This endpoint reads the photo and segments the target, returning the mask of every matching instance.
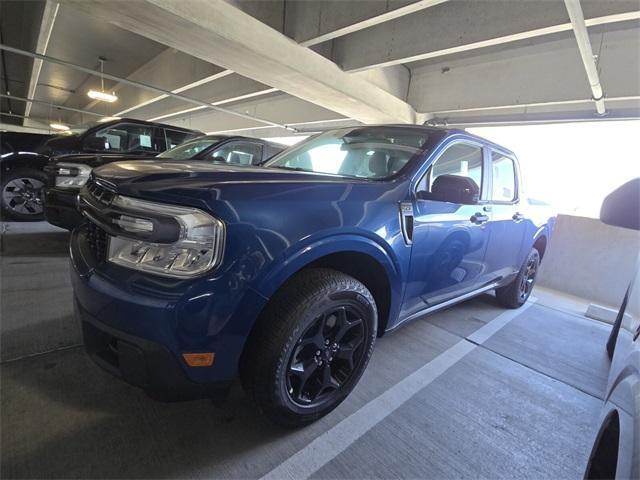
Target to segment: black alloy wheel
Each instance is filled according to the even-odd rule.
[[[2,210],[5,215],[15,220],[28,221],[40,220],[43,218],[44,206],[42,198],[43,190],[46,181],[46,177],[44,173],[36,170],[22,169],[8,174],[2,181],[2,191],[1,200]]]
[[[530,255],[527,259],[525,267],[520,283],[519,294],[520,292],[520,298],[522,302],[526,301],[531,293],[534,285],[538,269],[539,263],[539,255]]]
[[[305,331],[300,338],[289,359],[287,371],[287,391],[292,401],[301,406],[307,407],[321,404],[340,389],[351,377],[361,363],[365,352],[364,343],[366,336],[366,325],[362,318],[362,313],[352,306],[331,307],[319,316]]]
[[[502,287],[496,289],[496,298],[500,304],[508,308],[518,308],[526,302],[531,294],[535,284],[540,263],[540,254],[536,248],[532,248],[522,265],[516,277],[508,284]]]
[[[320,267],[306,269],[296,274],[277,291],[258,319],[245,345],[240,364],[240,376],[244,390],[253,399],[259,410],[275,423],[288,427],[300,427],[313,422],[335,409],[352,391],[366,368],[375,344],[378,320],[377,306],[372,295],[364,285],[353,277],[335,270]]]

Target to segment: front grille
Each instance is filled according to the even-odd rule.
[[[115,189],[101,180],[98,180],[91,176],[86,185],[86,190],[95,200],[104,205],[109,206],[116,196]]]
[[[97,261],[102,262],[106,260],[107,256],[107,246],[108,240],[106,232],[91,221],[88,222],[87,238],[87,242]]]

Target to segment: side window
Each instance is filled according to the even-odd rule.
[[[177,131],[178,130],[165,129],[166,138],[167,142],[167,150],[175,147],[194,137],[187,132]]]
[[[160,151],[160,147],[154,135],[154,127],[143,125],[119,124],[97,131],[95,135],[85,140],[85,143],[98,146],[98,141],[102,150],[113,152],[129,152],[142,151],[155,152]]]
[[[510,202],[514,200],[516,196],[516,188],[515,167],[513,159],[510,158],[496,152],[492,152],[491,161],[492,159],[492,200],[498,202]]]
[[[262,162],[262,145],[256,143],[246,142],[231,142],[208,154],[205,160],[211,161],[245,165],[253,165]]]
[[[466,204],[475,203],[479,200],[482,186],[483,162],[483,156],[482,147],[475,145],[463,143],[456,143],[447,148],[435,161],[420,181],[417,188],[418,197],[422,199]]]

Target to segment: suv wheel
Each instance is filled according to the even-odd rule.
[[[259,408],[271,421],[289,427],[304,426],[327,414],[339,405],[357,384],[369,361],[377,333],[377,309],[372,295],[363,284],[348,275],[330,269],[315,268],[301,271],[277,293],[262,314],[247,343],[240,370],[243,387]]]
[[[508,285],[496,289],[496,298],[502,305],[508,308],[518,308],[526,302],[530,295],[535,284],[540,263],[540,256],[537,248],[532,248],[529,254],[525,260],[516,278]]]
[[[34,169],[18,169],[3,176],[1,187],[1,206],[3,214],[15,220],[28,221],[38,221],[44,218],[43,211],[42,190],[46,182],[47,177],[45,173]]]

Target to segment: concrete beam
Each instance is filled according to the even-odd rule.
[[[286,3],[282,1],[244,2],[234,0],[229,2],[280,32],[283,28],[283,18],[286,19],[285,34],[295,37],[298,27],[303,37],[295,39],[303,46],[310,46],[409,14],[449,0],[393,0],[383,3],[377,0],[366,0],[362,2],[292,2]],[[146,92],[134,92],[145,100],[138,99],[136,104],[127,100],[135,93],[131,92],[124,100],[121,94],[120,102],[130,106],[116,113],[116,115],[124,115],[134,112],[137,117],[158,120],[203,109],[205,107],[193,107],[171,108],[164,104],[165,112],[148,112],[145,107],[168,97],[163,95],[155,96]],[[365,72],[361,76],[402,99],[406,98],[409,79],[407,70],[402,67],[392,67],[387,69],[377,69]],[[186,83],[180,87],[171,90],[175,93],[180,93],[233,74],[232,70],[223,70],[216,74]],[[242,94],[231,94],[227,99],[216,99],[214,105],[220,105],[260,95],[272,93],[275,89],[263,88]],[[174,62],[168,61],[172,68],[167,68],[163,76],[156,75],[146,78],[142,75],[135,79],[148,82],[158,78],[173,78],[176,72],[193,72],[193,68],[174,68]],[[151,64],[166,62],[166,52],[157,57],[140,70],[152,70]],[[84,108],[93,108],[98,103],[92,102]],[[120,91],[123,86],[117,85],[115,90]],[[193,92],[197,98],[205,98]],[[166,51],[176,53],[173,48]],[[317,29],[309,30],[308,25]],[[200,60],[188,56],[194,61]],[[162,88],[171,88],[168,84]],[[312,30],[316,35],[311,37]],[[401,69],[399,73],[394,69]]]
[[[346,1],[316,1],[296,0],[286,2],[284,33],[302,45],[311,46],[378,25],[434,6],[449,0],[393,0],[382,2],[378,0]]]
[[[452,1],[368,29],[337,38],[334,42],[332,59],[347,72],[414,62],[543,36],[561,32],[570,32],[572,28],[564,3],[560,0],[537,2],[522,0],[496,0],[489,2]],[[639,2],[623,0],[613,1],[583,0],[583,6],[587,27],[636,19],[640,18]]]
[[[240,74],[341,114],[366,123],[414,123],[415,112],[410,105],[368,81],[344,72],[329,60],[303,46],[297,45],[288,38],[223,0],[179,3],[170,0],[112,1],[101,0],[93,2],[65,0],[65,2],[86,13],[204,60],[224,67]]]
[[[306,137],[326,130],[347,127],[351,127],[360,125],[360,123],[351,119],[340,118],[339,119],[312,121],[294,123],[290,125],[296,129],[295,133],[280,128],[270,127],[260,127],[241,129],[235,129],[215,131],[209,131],[208,134],[225,134],[264,138],[283,137],[299,136]]]
[[[244,100],[252,95],[265,95],[265,91],[273,92],[273,88],[232,72],[214,81],[204,83],[189,89],[185,93],[192,97],[218,105],[223,105]],[[195,106],[173,98],[166,98],[159,101],[136,107],[133,112],[137,118],[154,118],[163,115],[172,114]]]
[[[443,112],[468,112],[472,109],[494,115],[489,109],[498,106],[521,106],[525,108],[533,104],[548,104],[587,100],[591,98],[590,86],[584,80],[584,70],[572,37],[563,38],[531,45],[524,42],[517,48],[437,62],[428,62],[419,67],[412,69],[411,84],[408,100],[418,111],[443,116]],[[640,45],[638,41],[640,22],[634,22],[633,27],[612,31],[605,31],[603,27],[590,31],[591,41],[599,46],[599,65],[601,80],[607,87],[607,98],[640,97]],[[560,114],[548,106],[550,114]]]
[[[44,55],[46,53],[51,35],[55,22],[59,7],[59,3],[51,0],[46,0],[41,20],[35,49],[36,53]],[[39,59],[33,59],[32,68],[29,80],[26,98],[34,98],[42,67],[43,61]],[[28,118],[30,114],[32,103],[28,101],[25,106],[24,117]]]
[[[334,112],[298,98],[284,93],[275,93],[267,99],[260,98],[225,107],[228,109],[263,118],[268,118],[276,123],[289,126],[301,123],[323,121],[332,121],[341,117]],[[165,123],[197,129],[205,132],[253,129],[261,129],[266,125],[250,120],[221,112],[204,111],[192,113],[183,117],[178,117],[164,120]],[[292,135],[291,130],[286,135]],[[278,129],[284,132],[288,130]]]

